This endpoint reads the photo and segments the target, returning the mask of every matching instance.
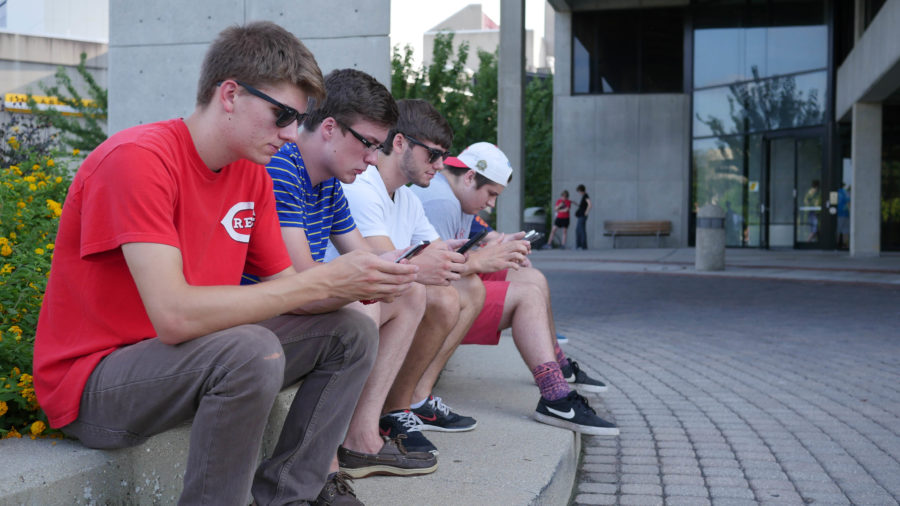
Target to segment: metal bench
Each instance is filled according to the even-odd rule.
[[[616,237],[621,236],[656,236],[657,240],[657,247],[660,247],[660,237],[670,235],[671,231],[671,221],[604,221],[604,236],[612,236],[614,250],[616,246]]]

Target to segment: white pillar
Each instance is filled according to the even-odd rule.
[[[525,169],[524,164],[524,51],[525,45],[524,28],[525,0],[501,0],[500,41],[498,67],[498,146],[507,155],[513,168],[513,178],[498,201],[498,230],[505,232],[514,232],[522,229]]]
[[[881,206],[882,199],[881,188],[882,140],[882,105],[878,103],[866,103],[858,102],[853,105],[852,112],[851,154],[852,162],[852,174],[850,216],[850,257],[871,257],[880,255]]]

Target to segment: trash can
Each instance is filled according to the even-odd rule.
[[[707,204],[697,212],[696,227],[695,266],[696,271],[717,271],[724,270],[725,264],[725,213],[719,205]]]
[[[547,233],[546,212],[544,207],[526,207],[523,214],[523,220],[525,231],[534,230],[543,234],[542,238],[532,244],[532,249],[540,249],[547,241]]]

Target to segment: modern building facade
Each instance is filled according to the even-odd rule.
[[[674,231],[664,245],[676,247],[693,245],[697,209],[712,202],[726,211],[726,240],[729,247],[849,249],[853,255],[866,256],[900,248],[900,50],[900,0],[549,0],[555,11],[554,194],[584,183],[595,207],[588,222],[590,247],[612,247],[611,239],[603,236],[603,220],[670,220]],[[653,246],[655,240],[619,238],[618,245]]]
[[[478,51],[485,51],[493,54],[498,48],[500,40],[500,25],[483,13],[482,4],[470,4],[425,32],[423,36],[423,61],[425,66],[431,65],[435,38],[439,33],[454,33],[453,47],[455,53],[463,42],[469,43],[469,48],[467,60],[467,68],[473,72],[477,71],[479,66]],[[535,60],[534,31],[526,28],[524,49],[525,57],[525,68],[527,72],[536,72],[540,69],[547,68],[547,55],[541,44],[542,50],[538,51],[539,60]]]

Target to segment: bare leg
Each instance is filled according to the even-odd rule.
[[[556,344],[556,330],[553,316],[549,285],[544,275],[536,268],[529,267],[516,270],[510,270],[507,275],[507,280],[516,282],[532,284],[537,287],[540,291],[545,303],[550,332],[553,339],[553,344]]]
[[[483,307],[485,293],[483,284],[480,278],[474,274],[457,281],[453,285],[458,292],[460,308],[458,320],[443,340],[436,354],[426,363],[427,367],[422,372],[416,382],[414,388],[406,399],[407,408],[410,403],[423,400],[431,393],[440,374],[450,357],[463,339]]]
[[[361,304],[356,305],[380,323],[380,339],[375,364],[367,380],[351,420],[344,443],[346,448],[365,453],[378,453],[384,443],[378,430],[378,422],[388,393],[413,341],[413,337],[425,310],[425,289],[424,285],[414,284],[411,288],[393,302],[386,304],[382,303],[365,306]]]
[[[500,329],[512,328],[513,339],[519,352],[531,372],[538,365],[556,361],[554,347],[555,335],[550,333],[550,325],[543,295],[538,287],[530,283],[512,281],[509,286],[504,305],[503,316],[500,323]]]
[[[382,412],[386,412],[409,408],[414,388],[425,369],[438,352],[448,334],[457,322],[460,311],[460,298],[454,286],[427,286],[425,292],[426,305],[425,314],[415,332],[415,337],[407,355],[386,398]]]

